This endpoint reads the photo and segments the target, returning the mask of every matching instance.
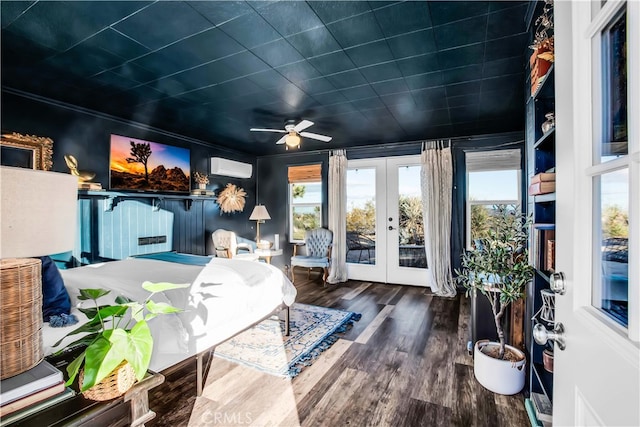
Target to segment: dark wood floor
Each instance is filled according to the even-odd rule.
[[[214,357],[211,361],[203,397],[195,398],[195,361],[188,362],[171,372],[167,372],[167,382],[152,392],[149,405],[158,415],[148,426],[267,426],[343,426],[525,426],[529,425],[523,402],[523,395],[501,396],[487,391],[475,381],[471,357],[467,353],[469,306],[468,299],[463,296],[449,299],[434,296],[426,288],[353,281],[337,286],[323,288],[319,278],[312,273],[310,281],[303,272],[295,277],[299,302],[354,311],[362,314],[362,318],[316,361],[293,380],[270,376]]]

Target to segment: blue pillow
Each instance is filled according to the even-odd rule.
[[[42,281],[43,303],[43,320],[49,323],[51,316],[70,315],[71,301],[59,271],[53,260],[48,256],[40,257],[42,264]]]

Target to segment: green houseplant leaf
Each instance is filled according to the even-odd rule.
[[[72,331],[53,346],[58,346],[67,337],[79,334],[85,334],[58,352],[81,345],[87,348],[66,367],[70,378],[66,385],[71,385],[82,368],[84,370],[81,391],[86,391],[107,377],[122,362],[126,360],[131,366],[138,381],[142,379],[146,373],[151,359],[153,348],[153,338],[147,321],[159,315],[179,312],[182,310],[165,303],[156,303],[150,298],[156,293],[190,286],[190,284],[181,284],[144,282],[143,288],[151,293],[149,297],[140,303],[124,296],[115,297],[115,305],[98,305],[98,300],[111,292],[103,289],[80,289],[79,300],[94,300],[95,307],[80,310],[90,319],[86,323]]]
[[[518,206],[508,205],[495,205],[494,213],[486,226],[484,237],[477,239],[476,249],[463,252],[461,262],[463,268],[455,270],[457,281],[465,287],[467,297],[474,292],[482,293],[489,301],[491,305],[500,346],[499,358],[503,358],[505,351],[505,343],[503,319],[507,306],[523,297],[525,289],[533,276],[534,268],[529,264],[528,247],[528,233],[530,225],[530,219],[523,214]]]

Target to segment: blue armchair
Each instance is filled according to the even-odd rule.
[[[293,255],[291,259],[291,264],[292,276],[295,267],[301,267],[308,268],[308,278],[312,268],[323,268],[323,285],[326,285],[326,281],[328,277],[329,273],[331,258],[331,251],[333,240],[333,232],[327,229],[319,228],[320,229],[308,230],[305,234],[305,245],[295,245],[293,251]],[[307,252],[303,255],[297,255],[297,247],[300,246]]]

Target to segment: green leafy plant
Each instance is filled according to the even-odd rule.
[[[534,269],[529,263],[529,259],[527,246],[530,221],[521,211],[518,206],[508,205],[496,205],[492,220],[486,231],[485,237],[479,239],[479,243],[474,250],[465,251],[462,255],[461,270],[456,269],[457,281],[465,287],[467,296],[474,291],[479,292],[486,296],[491,305],[500,346],[498,358],[503,359],[505,354],[505,340],[503,324],[503,317],[508,306],[523,297],[526,286],[533,277]]]
[[[96,307],[79,309],[90,320],[53,345],[58,347],[65,338],[70,336],[85,333],[81,338],[67,345],[65,349],[86,346],[83,352],[68,365],[67,370],[69,377],[67,385],[71,385],[82,366],[84,370],[83,382],[80,386],[81,391],[86,391],[107,377],[124,359],[131,365],[139,382],[147,372],[153,349],[153,338],[147,322],[160,314],[176,313],[182,310],[165,303],[156,303],[150,298],[156,293],[168,290],[189,287],[189,284],[155,283],[146,281],[141,286],[151,294],[141,303],[119,296],[115,298],[115,305],[99,305],[97,300],[111,292],[103,289],[80,289],[79,300],[93,300]]]

